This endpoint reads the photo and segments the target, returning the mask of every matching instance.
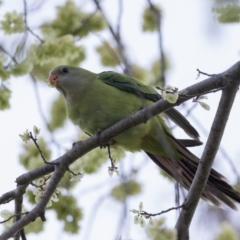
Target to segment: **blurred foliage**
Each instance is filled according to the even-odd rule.
[[[76,172],[82,171],[85,173],[91,174],[97,172],[103,165],[105,163],[108,161],[110,166],[110,162],[108,154],[108,149],[106,148],[96,148],[94,149],[83,156],[77,161],[74,162],[71,166],[71,170],[75,171]],[[111,157],[116,160],[118,160],[124,157],[125,153],[122,148],[118,147],[120,148],[111,148]],[[88,136],[84,134],[82,134],[79,140],[84,140],[89,137]],[[107,173],[107,167],[106,169],[106,175]]]
[[[79,222],[83,217],[82,210],[78,207],[76,198],[74,196],[70,195],[66,195],[60,194],[59,197],[59,201],[55,203],[49,208],[45,209],[48,211],[54,210],[57,214],[57,218],[64,223],[64,230],[68,232],[74,233],[78,233],[79,229],[80,229]],[[42,230],[43,228],[43,222],[40,223],[42,224],[37,225],[36,221],[32,223],[28,226],[33,226],[28,228],[27,229],[28,232],[36,232],[36,233]],[[31,204],[36,204],[35,199],[35,197],[30,189],[26,191],[26,196]],[[36,218],[39,219],[41,218]]]
[[[175,181],[171,176],[161,169],[159,169],[161,175],[168,179],[170,182],[174,182]]]
[[[221,23],[225,23],[223,24],[230,23],[239,23],[240,21],[240,5],[238,4],[228,4],[228,5],[220,7],[213,8],[213,13],[214,11],[217,15],[217,20]]]
[[[234,229],[229,223],[226,222],[221,225],[221,232],[218,236],[213,239],[216,240],[236,240],[240,239],[240,235],[238,235]]]
[[[59,202],[54,204],[53,203],[52,209],[54,209],[55,210],[57,214],[57,218],[62,221],[63,221],[64,225],[64,231],[65,231],[73,233],[78,233],[79,229],[80,229],[79,222],[83,217],[83,214],[81,210],[77,205],[77,201],[75,197],[71,195],[61,195],[60,193],[59,198]]]
[[[33,142],[29,142],[28,144],[24,144],[23,147],[23,153],[20,154],[19,159],[21,164],[28,170],[32,170],[44,164],[44,162],[37,148]],[[50,159],[51,155],[51,151],[49,150],[45,141],[43,138],[39,138],[37,142],[43,154],[43,155],[47,161],[52,160]]]
[[[152,32],[157,30],[158,28],[156,16],[156,12],[150,7],[146,7],[148,8],[145,8],[143,15],[142,29],[144,32],[148,31]],[[161,11],[159,7],[160,6],[154,5],[154,8],[158,13],[161,18]]]
[[[109,66],[113,67],[119,65],[120,62],[121,64],[121,58],[118,49],[116,47],[112,47],[108,42],[105,42],[104,44],[97,47],[96,50],[99,53],[102,65],[105,66]]]
[[[239,181],[233,186],[234,188],[234,189],[240,192],[240,182]]]
[[[11,73],[5,68],[7,67],[4,67],[3,63],[0,62],[0,79],[3,80],[7,80],[10,76]]]
[[[171,229],[167,228],[165,224],[165,219],[163,218],[161,218],[157,220],[153,220],[152,222],[153,223],[148,225],[147,232],[150,238],[156,240],[176,240],[177,238],[177,233],[175,229]]]
[[[7,80],[10,76],[10,72],[8,71],[6,65],[5,67],[6,60],[7,62],[7,58],[1,51],[0,54],[0,78],[2,81]],[[1,50],[1,45],[0,47],[0,52]]]
[[[19,77],[17,76],[22,76],[28,74],[32,69],[33,65],[29,58],[24,59],[22,62],[21,62],[12,66],[11,70],[11,74],[14,76]]]
[[[0,110],[11,108],[9,102],[11,94],[7,80],[11,77],[23,76],[30,74],[37,80],[41,80],[45,81],[51,69],[58,65],[69,64],[67,65],[78,66],[87,58],[85,45],[83,39],[90,37],[93,33],[98,31],[102,34],[107,26],[105,18],[99,11],[87,11],[82,7],[79,6],[77,1],[66,0],[61,6],[56,6],[56,15],[52,20],[44,19],[38,29],[34,24],[31,15],[27,16],[29,26],[25,26],[24,17],[24,13],[14,11],[8,12],[0,16],[0,30],[2,34],[0,49]],[[73,233],[78,233],[80,228],[80,221],[83,217],[82,211],[77,204],[77,200],[70,191],[78,182],[70,182],[70,174],[68,171],[64,176],[60,183],[60,187],[64,190],[64,194],[59,196],[59,201],[46,211],[55,211],[58,219],[64,223],[64,230]],[[94,174],[103,166],[107,163],[110,165],[107,149],[103,149],[97,148],[82,157],[71,165],[71,169],[75,172],[82,171],[88,174]],[[130,66],[134,78],[138,79],[147,84],[163,86],[160,80],[163,73],[161,71],[161,58],[155,61],[147,68],[140,66],[136,59],[131,59]],[[94,47],[102,65],[111,68],[118,66],[122,63],[121,53],[117,44],[110,39],[108,43],[99,38],[100,45]],[[213,13],[217,15],[219,23],[228,23],[239,22],[240,8],[236,1],[232,0],[215,0],[216,5],[213,9]],[[20,163],[28,170],[32,170],[44,164],[44,163],[34,143],[30,142],[23,145],[22,151],[19,157]],[[64,126],[66,118],[66,113],[65,104],[62,96],[60,96],[51,104],[50,120],[48,124],[48,130],[54,131]],[[111,191],[111,196],[116,200],[121,202],[127,197],[136,195],[140,193],[142,188],[141,184],[132,179],[114,187]],[[154,223],[148,226],[148,233],[150,238],[156,240],[172,240],[176,239],[176,231],[166,228],[163,218],[152,222]],[[143,32],[153,32],[158,30],[156,14],[151,7],[146,7],[143,11],[141,28]],[[214,240],[235,239],[236,234],[230,225],[222,225],[222,233]],[[38,218],[25,228],[26,233],[43,231],[43,224]],[[39,138],[38,143],[46,159],[50,160],[52,153],[45,139]],[[119,149],[111,149],[111,154],[113,158],[118,160],[123,158],[126,155],[120,147]],[[27,199],[31,204],[35,204],[35,197],[30,189],[27,189],[26,194]],[[162,11],[159,6],[153,5],[162,21]],[[170,63],[165,55],[165,70],[169,69]],[[9,48],[3,44],[8,41],[11,43]],[[87,136],[82,134],[79,140],[84,140]],[[35,33],[34,35],[27,31],[27,27]],[[15,36],[14,40],[10,39],[10,34]]]
[[[15,11],[11,12],[9,12],[5,14],[4,18],[5,19],[0,22],[1,25],[0,25],[5,34],[7,34],[20,33],[25,31],[24,21],[23,17],[23,13],[18,13]]]
[[[11,94],[11,92],[7,87],[3,86],[1,87],[0,88],[0,110],[4,110],[10,108],[10,104],[9,101]]]
[[[44,222],[39,218],[35,218],[37,219],[33,222],[32,222],[24,228],[26,234],[31,233],[38,233],[42,231],[44,226]]]
[[[72,0],[67,0],[65,5],[57,7],[57,15],[56,19],[49,23],[44,24],[42,27],[43,32],[47,37],[50,33],[50,36],[58,37],[70,34],[74,36],[83,37],[87,36],[91,31],[99,31],[103,30],[106,25],[103,16],[98,12],[88,13],[81,11],[80,7],[76,5]]]
[[[114,187],[111,191],[111,196],[115,199],[119,201],[124,201],[126,197],[131,196],[133,196],[139,194],[141,191],[141,184],[140,184],[134,180],[129,180],[129,181],[122,183]]]
[[[49,122],[49,128],[51,131],[54,130],[63,126],[65,121],[67,118],[66,108],[64,99],[62,95],[59,95],[57,99],[53,102],[51,110],[51,118]]]
[[[150,72],[152,73],[154,81],[151,82],[152,85],[157,85],[155,86],[163,87],[163,83],[161,82],[162,80],[161,78],[163,73],[162,72],[161,65],[162,67],[162,61],[163,60],[159,59],[157,60],[152,63],[152,68],[151,66]],[[169,62],[166,56],[164,56],[164,65],[165,69],[164,70],[165,72],[171,68],[169,67],[171,67]]]
[[[139,80],[141,81],[145,84],[149,84],[151,79],[151,75],[145,68],[138,66],[140,65],[133,64],[132,66],[131,64],[132,73],[134,78]]]
[[[31,73],[37,78],[41,80],[46,80],[47,77],[51,69],[58,65],[64,65],[62,64],[76,66],[85,59],[84,47],[75,45],[74,39],[72,35],[66,35],[64,36],[50,39],[39,45],[33,44],[30,48],[28,53],[29,57],[34,64],[33,69]]]

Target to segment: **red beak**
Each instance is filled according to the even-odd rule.
[[[58,75],[52,74],[50,72],[48,79],[51,85],[52,84],[56,86],[58,83]]]

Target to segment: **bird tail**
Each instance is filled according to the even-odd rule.
[[[187,149],[181,142],[176,139],[170,134],[167,133],[171,141],[178,151],[182,157],[181,159],[172,159],[167,157],[159,156],[154,155],[148,152],[146,152],[149,157],[161,168],[178,182],[186,189],[188,190],[190,187],[196,172],[198,165],[199,159]],[[224,176],[219,173],[212,168],[206,185],[202,193],[201,199],[212,202],[214,205],[219,206],[221,205],[221,200],[223,202],[231,208],[237,211],[237,206],[231,201],[234,200],[240,204],[240,193],[236,191],[233,187],[228,184]],[[232,200],[228,199],[231,198]]]

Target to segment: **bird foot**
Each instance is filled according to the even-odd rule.
[[[110,140],[110,141],[106,143],[106,142],[100,140],[100,135],[102,131],[101,129],[98,129],[95,134],[96,134],[98,141],[100,145],[99,145],[101,149],[104,148],[110,147],[109,146],[114,144],[114,140]]]

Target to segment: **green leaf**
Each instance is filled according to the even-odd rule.
[[[75,44],[74,39],[72,35],[66,35],[59,38],[50,39],[39,45],[33,44],[30,48],[28,53],[29,59],[33,62],[34,66],[32,70],[32,74],[37,78],[41,80],[46,80],[47,77],[50,71],[56,66],[66,64],[66,65],[77,66],[85,59],[85,55],[84,48]]]
[[[31,72],[32,68],[33,67],[32,62],[29,61],[29,59],[24,59],[21,63],[15,64],[11,67],[11,70],[10,70],[13,76],[22,76],[27,74]]]
[[[11,95],[11,91],[6,87],[2,86],[4,87],[0,87],[0,110],[4,110],[10,108],[10,105],[9,100]]]
[[[103,149],[97,148],[89,152],[82,157],[81,156],[81,160],[79,161],[74,162],[71,167],[71,170],[76,171],[82,170],[84,172],[90,174],[97,172],[103,165],[105,163],[108,161],[108,156],[107,149]],[[115,159],[120,158],[124,156],[124,151],[123,151],[119,149],[116,151],[113,149],[111,149],[111,154],[114,160]],[[83,140],[87,138],[87,137],[84,133],[84,135],[80,137],[80,140]],[[106,175],[107,173],[107,166],[106,168]]]
[[[97,12],[93,13],[88,13],[81,11],[80,7],[76,5],[73,1],[67,0],[64,6],[57,6],[57,18],[53,22],[47,23],[42,26],[42,31],[45,36],[49,36],[49,31],[51,35],[56,37],[63,36],[67,34],[71,34],[74,36],[84,37],[88,35],[92,31],[99,31],[103,30],[106,25],[104,18],[101,13]]]
[[[177,240],[177,233],[175,229],[171,229],[167,228],[165,224],[165,219],[163,218],[161,218],[157,220],[152,220],[150,225],[149,223],[148,227],[147,232],[150,238],[150,239],[157,240]]]
[[[3,65],[7,62],[7,58],[1,51],[0,54],[0,79],[4,81],[5,80],[9,79],[11,74],[9,70]]]
[[[163,84],[165,83],[161,82],[162,70],[162,60],[160,59],[157,60],[152,63],[151,71],[153,75],[153,79],[154,79],[152,83],[154,85],[163,86]],[[164,70],[165,72],[170,69],[170,64],[167,58],[166,57],[165,55],[164,57],[164,65],[165,63],[164,68],[165,68]]]
[[[44,164],[44,163],[37,148],[34,143],[30,142],[28,144],[24,144],[23,147],[23,152],[19,157],[20,163],[28,170],[32,170]],[[47,145],[43,138],[39,138],[37,141],[39,145],[45,159],[49,161],[51,156],[51,152],[47,147]]]
[[[51,109],[51,119],[48,126],[51,131],[63,126],[67,118],[65,102],[63,97],[61,96],[63,95],[59,95],[57,99],[53,102]]]
[[[151,76],[149,72],[145,69],[135,64],[134,64],[132,65],[131,66],[131,67],[133,75],[134,78],[141,81],[145,84],[149,84],[151,80]]]
[[[141,185],[137,182],[133,180],[129,180],[128,182],[122,183],[117,186],[114,187],[111,192],[111,196],[115,199],[119,201],[124,201],[124,199],[128,196],[133,196],[139,194],[141,191]]]
[[[96,50],[99,53],[102,65],[105,66],[109,66],[113,67],[119,65],[121,63],[121,59],[119,51],[117,47],[112,47],[109,43],[105,42],[104,44],[97,47]]]
[[[170,182],[174,182],[175,180],[169,175],[164,171],[161,169],[159,170],[161,175],[168,179]]]
[[[81,210],[77,205],[77,201],[75,197],[68,195],[61,195],[60,193],[59,197],[59,201],[58,203],[53,205],[51,209],[55,209],[57,214],[57,218],[62,221],[63,221],[64,225],[64,230],[68,232],[75,233],[75,234],[79,232],[80,227],[79,225],[79,221],[83,218],[83,214]]]
[[[229,223],[226,222],[221,225],[221,233],[215,238],[213,239],[216,240],[238,240],[240,236],[240,235],[238,235],[236,231]]]
[[[236,23],[240,22],[240,6],[237,4],[229,4],[229,5],[222,7],[213,8],[213,13],[214,11],[217,15],[217,19],[219,22],[224,24],[229,23]]]
[[[148,8],[145,8],[143,15],[142,29],[144,32],[149,31],[151,31],[152,32],[157,30],[158,28],[157,23],[156,14],[152,8],[150,7],[146,7]],[[154,5],[154,7],[160,17],[161,17],[161,11],[159,7],[159,6]]]
[[[25,31],[24,21],[23,17],[23,13],[18,13],[15,11],[11,12],[7,12],[4,17],[4,20],[1,21],[0,24],[3,31],[7,34],[20,33]]]
[[[77,172],[81,170],[82,171],[87,174],[90,174],[95,173],[100,169],[102,165],[108,161],[107,149],[103,149],[97,148],[93,150],[82,156],[80,161],[76,161],[71,165],[71,169],[73,172],[77,171]],[[87,137],[84,133],[80,138],[79,140],[85,140],[88,136]],[[106,168],[106,174],[107,172],[107,166]]]
[[[35,218],[37,219],[33,222],[32,222],[25,227],[24,228],[26,234],[31,233],[38,233],[42,231],[43,230],[44,222],[41,222],[43,221],[39,218]]]

